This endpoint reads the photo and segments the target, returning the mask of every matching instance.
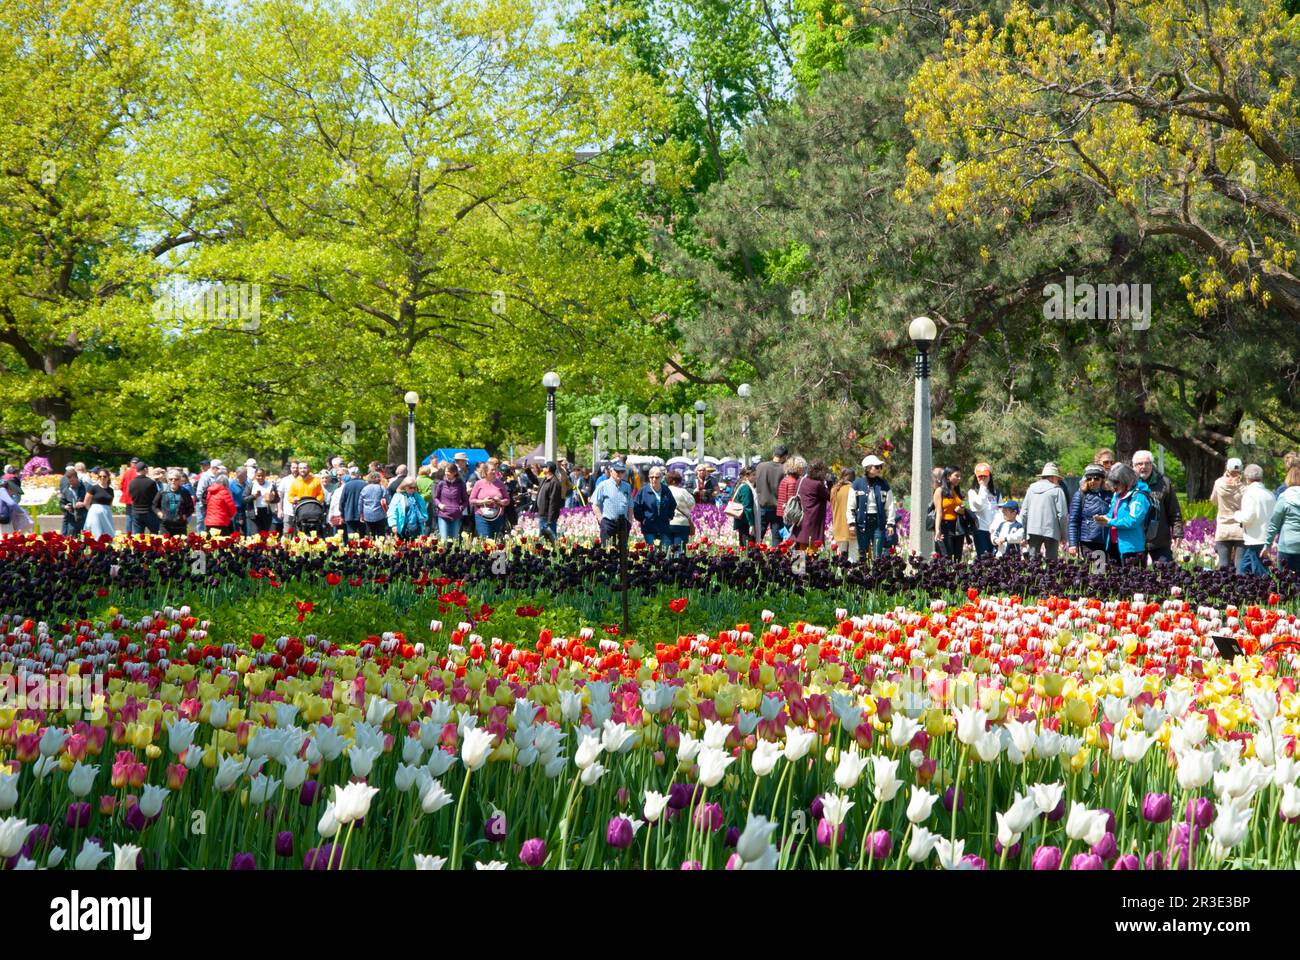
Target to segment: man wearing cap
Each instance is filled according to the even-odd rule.
[[[851,546],[850,559],[854,561],[869,556],[874,560],[882,556],[888,548],[888,540],[893,537],[896,529],[896,505],[890,485],[882,476],[884,461],[873,454],[866,457],[861,464],[865,475],[853,481],[847,505],[848,525],[855,542]]]
[[[1113,495],[1105,488],[1106,471],[1099,463],[1093,463],[1086,467],[1079,487],[1071,500],[1068,530],[1069,555],[1075,556],[1082,552],[1089,556],[1099,551],[1105,553],[1108,559],[1118,563],[1120,559],[1117,545],[1110,542],[1109,530],[1096,523],[1094,517],[1109,513]]]
[[[632,495],[631,487],[627,480],[627,465],[621,461],[615,461],[610,467],[610,474],[596,485],[592,499],[593,510],[600,519],[600,541],[603,546],[613,546],[617,537],[624,545],[630,529],[629,512]]]
[[[1209,500],[1216,508],[1216,518],[1214,544],[1217,557],[1217,569],[1236,569],[1237,560],[1244,546],[1244,533],[1241,525],[1234,516],[1241,509],[1244,484],[1242,477],[1243,463],[1240,458],[1233,457],[1227,460],[1224,475],[1215,480]]]
[[[542,477],[538,490],[536,501],[539,530],[540,535],[553,542],[558,538],[558,522],[565,499],[563,482],[557,474],[557,464],[547,461],[542,468]]]
[[[143,462],[137,457],[132,457],[126,467],[122,470],[119,481],[120,501],[127,509],[126,516],[126,533],[133,533],[133,526],[132,515],[130,509],[132,502],[129,490],[129,485],[136,477]]]
[[[1061,487],[1062,474],[1054,462],[1048,462],[1044,467],[1038,480],[1031,484],[1022,502],[1019,519],[1024,528],[1028,556],[1033,557],[1044,555],[1050,560],[1058,559],[1060,543],[1067,540],[1069,507],[1065,494]]]
[[[761,542],[766,532],[769,536],[773,547],[780,544],[780,525],[777,514],[777,499],[779,486],[784,476],[784,464],[789,452],[785,445],[779,445],[774,450],[770,459],[758,465],[755,471],[755,484],[759,517],[759,527],[755,535]]]
[[[79,475],[75,465],[71,464],[66,467],[60,482],[59,502],[63,513],[62,532],[64,536],[76,537],[80,535],[85,523],[87,508],[83,505],[88,490]]]
[[[1146,519],[1147,554],[1150,562],[1173,562],[1172,540],[1181,538],[1183,534],[1183,521],[1178,497],[1168,478],[1156,471],[1154,457],[1150,451],[1140,450],[1133,454],[1132,466],[1137,476],[1148,486],[1150,505]]]
[[[150,477],[147,465],[137,458],[132,465],[136,472],[127,487],[130,500],[127,509],[126,533],[131,534],[160,533],[160,520],[153,510],[153,503],[159,488],[157,482]]]

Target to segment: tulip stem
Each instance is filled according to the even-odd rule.
[[[860,850],[857,867],[858,870],[863,869],[863,859],[867,845],[873,831],[880,808],[881,804],[879,799],[874,806],[865,828],[864,834],[860,846]],[[874,843],[872,843],[871,857],[867,864],[868,870],[874,861]]]
[[[355,820],[350,820],[348,824],[341,853],[339,859],[337,869],[341,871],[344,867],[347,852],[355,823]]]
[[[463,806],[468,792],[473,770],[467,767],[461,794],[458,800],[453,826],[452,869],[456,870],[460,869],[460,853],[461,825]]]
[[[950,847],[955,848],[955,840],[957,824],[957,817],[961,804],[961,792],[960,788],[969,747],[964,745],[960,757],[954,786],[951,813]]]

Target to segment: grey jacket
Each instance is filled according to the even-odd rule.
[[[1063,542],[1067,540],[1069,507],[1063,487],[1041,478],[1030,485],[1023,499],[1019,518],[1026,535],[1045,537]]]

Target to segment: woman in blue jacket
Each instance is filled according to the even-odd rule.
[[[1123,565],[1146,566],[1146,519],[1149,507],[1149,494],[1147,485],[1139,479],[1131,467],[1123,463],[1113,466],[1108,476],[1114,494],[1108,513],[1093,516],[1094,522],[1110,533],[1108,543],[1116,543]]]
[[[1106,476],[1105,470],[1098,464],[1091,464],[1085,469],[1082,481],[1071,501],[1068,523],[1068,542],[1070,555],[1075,555],[1082,551],[1086,553],[1105,552],[1110,560],[1117,561],[1121,559],[1119,552],[1111,542],[1110,531],[1093,520],[1096,515],[1108,515],[1113,497],[1104,487]]]
[[[676,502],[671,490],[663,483],[664,471],[662,467],[656,466],[649,471],[649,482],[638,491],[631,504],[633,514],[639,523],[646,543],[653,548],[657,544],[668,545],[669,523],[676,510]]]
[[[413,539],[423,534],[427,520],[427,509],[423,497],[419,495],[417,480],[413,477],[408,477],[403,480],[388,509],[387,514],[388,525],[394,536],[403,539]]]

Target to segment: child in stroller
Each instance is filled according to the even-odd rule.
[[[331,532],[327,526],[324,506],[318,501],[314,499],[302,499],[294,507],[294,523],[296,531],[303,534],[314,535],[318,537],[328,537]]]

